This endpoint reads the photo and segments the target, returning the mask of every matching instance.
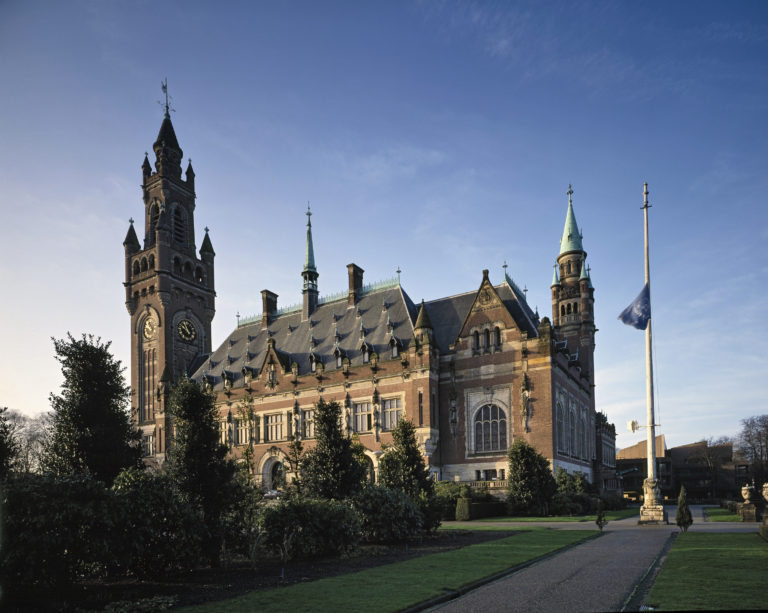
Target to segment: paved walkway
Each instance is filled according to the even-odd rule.
[[[637,526],[638,517],[609,522],[603,536],[572,548],[478,589],[433,610],[442,612],[495,611],[546,612],[558,613],[606,611],[621,611],[637,586],[641,584],[650,569],[655,565],[671,535],[679,529],[674,523],[676,507],[667,507],[670,523],[666,526]],[[704,522],[702,506],[691,506],[694,522],[690,531],[751,532],[756,530],[756,524]],[[557,529],[589,529],[593,525],[584,523],[536,523],[513,524],[521,526],[542,525]]]

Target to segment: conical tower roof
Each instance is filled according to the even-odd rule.
[[[123,242],[123,246],[132,248],[137,251],[140,247],[140,244],[133,225],[133,219],[130,220],[130,225],[125,238]]]
[[[153,146],[153,148],[163,147],[179,151],[181,157],[183,157],[183,153],[178,142],[170,117],[169,113],[166,111],[158,136]]]
[[[573,190],[569,184],[568,197],[569,201],[565,224],[560,246],[560,255],[572,251],[583,251],[581,236],[575,217],[572,204],[572,198]]]
[[[423,328],[428,328],[432,329],[432,325],[428,314],[425,305],[423,298],[422,300],[420,308],[416,321],[414,325],[414,329]]]

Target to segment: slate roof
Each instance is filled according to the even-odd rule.
[[[346,295],[342,298],[320,304],[308,320],[303,322],[301,309],[275,316],[266,329],[262,329],[261,318],[235,329],[220,347],[199,366],[192,376],[196,380],[207,375],[215,389],[222,389],[224,377],[232,377],[233,387],[243,386],[243,367],[251,368],[256,375],[262,370],[267,355],[269,339],[273,339],[276,351],[287,359],[288,364],[297,363],[300,375],[311,373],[311,356],[322,362],[326,371],[336,370],[335,352],[337,347],[353,366],[363,364],[363,343],[373,352],[378,353],[382,361],[391,355],[390,341],[394,338],[401,350],[406,350],[413,340],[413,323],[419,310],[398,283],[393,284],[364,293],[353,308],[349,308]]]
[[[311,373],[311,356],[322,362],[327,373],[336,369],[335,352],[338,348],[354,367],[363,364],[363,343],[382,360],[390,359],[393,337],[403,352],[413,343],[413,328],[420,309],[396,281],[379,288],[364,292],[354,307],[348,308],[347,296],[320,304],[309,320],[303,322],[301,308],[275,316],[266,329],[262,329],[261,318],[255,318],[238,326],[218,349],[201,363],[197,363],[192,379],[207,377],[217,391],[223,389],[225,377],[231,379],[233,388],[244,384],[244,367],[257,376],[263,367],[269,350],[269,340],[273,339],[276,352],[285,366],[297,363],[300,375]],[[467,293],[425,302],[424,307],[434,333],[435,341],[442,353],[448,352],[455,341],[476,298],[477,290]],[[494,288],[522,331],[533,337],[537,336],[538,317],[532,312],[519,288],[507,277],[504,282]]]

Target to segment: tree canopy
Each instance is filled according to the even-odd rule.
[[[768,480],[768,414],[749,417],[741,421],[742,428],[737,437],[737,446],[740,454],[750,465],[750,470],[755,481],[755,485],[759,487]]]
[[[5,479],[16,466],[20,458],[21,448],[16,436],[16,425],[11,419],[7,407],[0,407],[0,480]]]
[[[415,426],[411,420],[401,419],[392,432],[394,444],[388,447],[380,459],[380,483],[387,487],[404,491],[414,500],[418,500],[419,494],[423,492],[430,497],[433,493],[434,485],[417,444],[415,433]]]
[[[209,534],[204,540],[204,549],[212,563],[217,563],[219,550],[223,536],[221,518],[232,501],[233,481],[236,470],[234,463],[227,459],[227,446],[219,442],[219,433],[213,396],[189,379],[183,378],[170,392],[167,409],[174,418],[175,433],[168,459],[168,472],[189,504],[200,510]]]
[[[77,472],[86,472],[110,484],[123,468],[140,465],[141,451],[139,445],[140,435],[131,424],[128,405],[129,389],[126,385],[121,364],[110,352],[110,342],[103,343],[92,335],[84,335],[79,340],[68,334],[66,339],[53,339],[56,358],[61,364],[64,379],[61,395],[51,394],[50,400],[53,411],[51,428],[45,444],[41,460],[42,469],[57,476]]]
[[[508,476],[508,498],[515,512],[538,515],[546,515],[557,486],[548,461],[529,444],[521,438],[516,438],[509,449],[508,454],[509,467]]]
[[[340,424],[341,406],[335,401],[327,402],[320,400],[315,407],[315,434],[316,444],[315,448],[306,452],[300,462],[301,484],[304,492],[311,497],[330,499],[345,499],[361,490],[366,474],[366,468],[355,449],[352,439],[343,433]]]

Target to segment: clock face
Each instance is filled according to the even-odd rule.
[[[150,317],[145,320],[143,328],[143,336],[148,340],[152,339],[155,335],[156,329],[156,325],[154,320]]]
[[[193,341],[196,337],[196,330],[193,323],[189,319],[184,319],[179,322],[177,327],[177,331],[180,338],[185,341]]]

